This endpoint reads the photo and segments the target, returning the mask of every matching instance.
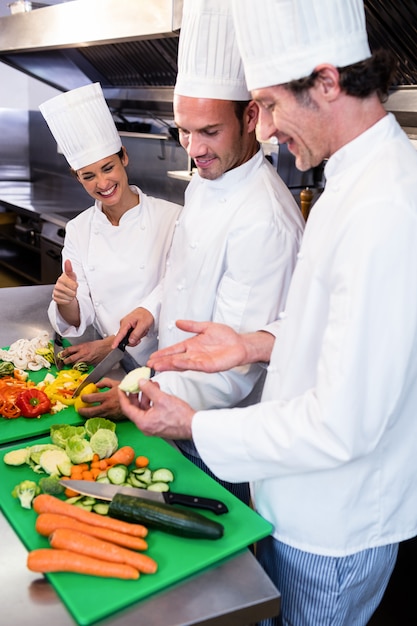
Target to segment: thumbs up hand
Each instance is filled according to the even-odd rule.
[[[71,261],[69,259],[64,262],[64,272],[61,274],[56,283],[53,292],[53,300],[59,305],[67,305],[76,299],[78,286],[77,277],[73,270]]]

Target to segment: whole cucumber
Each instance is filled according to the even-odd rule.
[[[220,539],[224,533],[223,525],[194,511],[184,510],[171,505],[124,494],[117,493],[113,498],[110,504],[108,514],[112,517],[133,523],[139,523],[168,533],[190,538],[213,539]]]

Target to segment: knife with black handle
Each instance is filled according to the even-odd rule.
[[[228,512],[228,508],[222,501],[214,499],[169,491],[163,492],[149,490],[135,487],[115,485],[83,480],[70,480],[60,481],[63,486],[84,495],[90,496],[102,500],[111,501],[117,493],[138,497],[145,499],[162,502],[172,505],[176,504],[194,508],[206,509],[218,515],[223,514]]]
[[[97,364],[91,372],[81,383],[75,390],[72,397],[77,397],[86,386],[91,383],[96,383],[104,377],[115,365],[121,361],[125,353],[125,350],[128,344],[129,338],[133,328],[130,328],[125,337],[121,341],[116,348],[110,351],[108,355]]]

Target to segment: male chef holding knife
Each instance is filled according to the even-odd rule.
[[[195,162],[197,170],[186,190],[184,208],[178,219],[163,280],[151,294],[137,303],[139,307],[128,317],[123,336],[130,326],[137,340],[150,329],[157,328],[160,348],[171,345],[185,336],[175,327],[175,319],[184,316],[227,323],[237,330],[253,330],[273,320],[284,304],[304,226],[302,215],[291,193],[263,154],[255,133],[259,108],[250,98],[234,36],[230,4],[219,0],[185,0],[178,55],[178,74],[174,92],[174,114],[181,143]],[[161,388],[182,398],[198,409],[232,406],[246,401],[263,374],[263,366],[254,364],[233,369],[226,373],[166,372],[155,377]],[[208,472],[191,441],[178,441],[177,445],[186,457]],[[245,502],[249,501],[248,483],[231,485],[223,480],[224,485]],[[84,409],[83,415],[99,414],[100,408]]]
[[[328,159],[325,169],[326,187],[310,214],[285,307],[277,323],[257,332],[239,335],[224,325],[180,321],[180,329],[200,334],[150,358],[149,364],[159,370],[169,368],[217,371],[248,362],[269,361],[268,372],[261,403],[250,407],[196,412],[183,402],[163,393],[152,381],[141,381],[142,409],[120,393],[122,409],[146,434],[193,439],[205,463],[224,480],[251,480],[256,510],[275,525],[273,535],[257,545],[257,556],[282,593],[282,624],[297,626],[359,626],[367,624],[382,597],[396,560],[398,542],[417,535],[415,496],[417,489],[417,297],[417,153],[392,115],[387,114],[380,100],[387,92],[394,67],[382,50],[371,55],[367,41],[363,1],[357,0],[238,0],[233,2],[236,31],[249,88],[261,107],[261,130],[287,144],[301,171]]]

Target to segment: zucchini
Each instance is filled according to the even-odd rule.
[[[157,502],[123,494],[117,493],[113,498],[110,504],[108,513],[111,517],[134,523],[139,523],[168,533],[190,538],[210,539],[214,540],[222,537],[224,533],[223,525],[196,512],[177,508],[172,505]]]

